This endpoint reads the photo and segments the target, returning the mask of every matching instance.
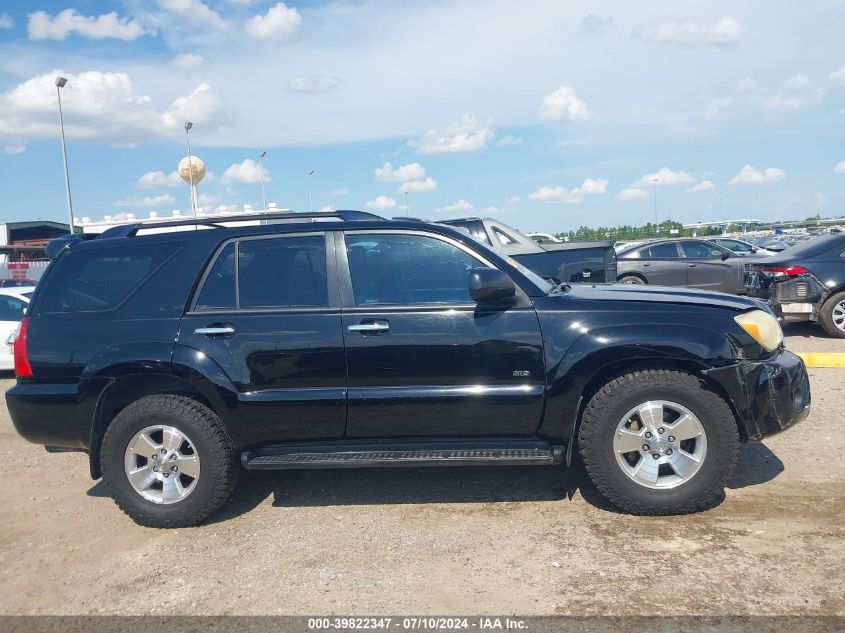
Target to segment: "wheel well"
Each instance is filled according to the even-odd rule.
[[[628,272],[618,275],[617,282],[626,277],[635,277],[640,279],[646,284],[648,283],[646,277],[640,273],[634,272]]]
[[[107,428],[120,411],[133,402],[144,397],[157,394],[178,394],[194,399],[217,413],[211,403],[200,393],[187,382],[173,376],[165,375],[141,375],[122,376],[109,385],[98,404],[93,425],[89,451],[91,475],[95,479],[101,477],[100,462],[100,446]]]
[[[570,444],[575,444],[579,427],[581,423],[583,411],[590,400],[607,382],[619,376],[636,371],[652,369],[675,370],[684,372],[695,376],[703,381],[728,404],[737,425],[742,441],[746,441],[742,424],[739,424],[739,419],[734,402],[727,392],[717,383],[701,373],[702,365],[690,361],[662,359],[627,359],[611,363],[603,367],[591,376],[583,391],[575,423],[570,431]]]

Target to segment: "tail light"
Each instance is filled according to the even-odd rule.
[[[29,377],[33,375],[32,369],[28,360],[27,347],[27,340],[28,318],[26,315],[21,321],[13,345],[14,367],[16,377]]]
[[[800,266],[762,266],[761,271],[769,274],[775,277],[792,277],[809,273],[807,269]]]

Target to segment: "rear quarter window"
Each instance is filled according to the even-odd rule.
[[[54,271],[46,281],[38,308],[39,314],[50,313],[104,312],[116,309],[181,247],[181,243],[162,243],[70,252],[58,261]]]

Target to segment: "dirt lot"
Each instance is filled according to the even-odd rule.
[[[812,369],[813,414],[797,428],[759,444],[743,446],[738,469],[722,506],[692,517],[634,518],[610,510],[580,475],[561,468],[445,469],[346,471],[294,471],[274,475],[244,474],[232,502],[200,528],[166,531],[140,528],[131,523],[87,476],[87,457],[79,454],[50,455],[15,435],[4,406],[0,410],[0,474],[7,492],[0,510],[0,614],[310,614],[425,613],[610,614],[756,614],[845,615],[845,436],[842,413],[845,400],[845,369]],[[845,351],[845,342],[816,337],[816,329],[789,327],[788,347],[796,351]]]

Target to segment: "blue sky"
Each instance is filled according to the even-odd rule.
[[[211,174],[198,188],[204,206],[262,204],[257,153],[266,149],[267,200],[299,210],[309,210],[307,171],[312,170],[314,208],[369,208],[388,216],[403,215],[406,189],[411,214],[431,218],[490,214],[524,230],[559,231],[585,225],[640,223],[653,219],[655,191],[659,218],[688,221],[748,217],[772,219],[845,214],[845,47],[842,43],[845,4],[835,0],[804,3],[656,1],[648,3],[544,0],[266,2],[261,0],[0,1],[0,221],[66,218],[54,81],[58,72],[70,77],[63,98],[74,204],[77,217],[188,210],[188,189],[171,175],[185,151],[184,120],[193,120],[192,146]]]

